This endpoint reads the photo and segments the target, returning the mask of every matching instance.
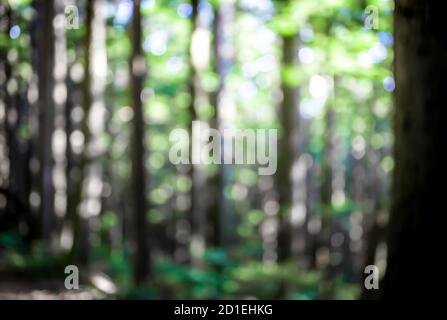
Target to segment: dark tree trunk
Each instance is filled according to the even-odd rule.
[[[192,39],[195,30],[197,26],[198,8],[198,0],[192,0],[191,3],[192,7],[191,22],[191,32],[189,52],[189,58],[190,70],[188,88],[190,95],[189,113],[190,117],[190,122],[195,121],[197,117],[195,106],[196,96],[196,89],[195,80],[197,73],[192,61],[193,59],[191,51]],[[195,224],[195,219],[197,203],[196,201],[197,187],[195,176],[195,168],[193,164],[191,164],[189,174],[192,184],[190,191],[190,200],[189,219],[192,229],[193,234],[196,231],[197,227]],[[192,130],[190,125],[189,128],[189,136],[192,137]],[[192,154],[192,143],[190,149],[190,154]]]
[[[320,247],[325,249],[324,257],[318,267],[324,271],[323,279],[324,287],[322,291],[324,295],[332,296],[334,288],[333,278],[336,276],[338,266],[332,263],[331,258],[336,251],[331,242],[331,237],[336,231],[338,226],[333,216],[333,199],[337,190],[341,190],[341,186],[336,182],[336,178],[340,179],[341,169],[337,153],[338,141],[336,131],[336,120],[335,104],[336,78],[334,75],[332,89],[332,101],[328,102],[326,114],[326,124],[324,158],[321,167],[321,188],[320,192],[321,202],[321,229],[319,243]]]
[[[392,204],[389,228],[387,269],[384,281],[383,294],[384,298],[414,298],[421,293],[431,296],[435,287],[439,287],[442,267],[439,259],[446,249],[440,247],[439,218],[444,214],[445,198],[443,185],[445,176],[441,174],[446,162],[443,149],[447,143],[447,127],[444,123],[445,104],[447,100],[447,94],[445,76],[447,72],[447,34],[445,30],[445,22],[444,11],[441,2],[433,1],[412,1],[396,0],[394,15],[395,47],[395,79],[396,83],[395,100],[396,108],[394,121],[395,141],[394,151],[395,165],[393,180]]]
[[[220,165],[216,174],[207,181],[208,188],[211,195],[212,200],[207,209],[207,215],[210,222],[210,232],[208,232],[208,244],[215,247],[219,246],[221,237],[221,231],[219,214],[221,197],[220,183],[221,179]],[[213,36],[212,48],[214,56],[214,62],[213,66],[216,73],[218,73],[219,67],[218,68],[219,62],[219,29],[221,24],[219,12],[218,8],[214,8],[214,16],[212,28]],[[220,82],[218,88],[210,96],[211,103],[214,107],[214,114],[210,126],[218,130],[219,128],[219,119],[218,100],[220,93],[222,90],[222,85]]]
[[[199,165],[191,164],[189,174],[192,183],[190,191],[190,200],[189,219],[191,227],[191,238],[190,242],[192,246],[197,245],[203,248],[205,243],[206,233],[206,209],[204,205],[203,196],[205,192],[204,184],[206,181],[204,169]],[[196,110],[197,104],[200,103],[200,99],[204,94],[203,89],[200,85],[199,72],[194,64],[194,60],[197,60],[197,52],[193,52],[193,37],[199,25],[199,19],[198,12],[199,0],[191,0],[192,7],[191,22],[191,32],[189,52],[189,58],[190,70],[188,87],[191,97],[189,109],[191,123],[196,120],[198,120]],[[202,264],[200,256],[189,250],[190,262],[195,266],[201,266]],[[192,127],[190,124],[189,129],[189,136],[192,137]],[[192,154],[192,142],[190,145],[190,154]]]
[[[135,236],[134,249],[134,279],[137,285],[143,284],[148,278],[150,272],[148,236],[148,231],[146,219],[147,202],[146,199],[146,185],[147,177],[145,167],[145,158],[146,160],[144,141],[144,117],[141,93],[143,89],[146,70],[145,57],[142,51],[142,23],[140,1],[134,0],[134,5],[132,27],[132,54],[130,62],[131,78],[131,91],[133,110],[133,128],[131,145],[132,173],[132,202],[133,224]]]
[[[40,180],[39,169],[37,165],[39,157],[39,105],[40,103],[36,91],[38,90],[40,69],[39,70],[41,51],[40,52],[42,35],[45,31],[43,28],[45,18],[42,11],[44,7],[40,1],[33,0],[32,6],[36,13],[34,17],[30,22],[30,34],[31,54],[30,58],[33,71],[33,76],[30,82],[28,90],[34,93],[34,96],[28,100],[30,104],[28,123],[30,128],[29,156],[30,184],[30,191],[33,196],[29,202],[29,209],[28,226],[29,230],[28,235],[27,242],[30,243],[34,240],[38,239],[41,235],[40,212],[39,201],[36,201],[36,195],[40,194]]]
[[[54,78],[53,74],[55,46],[55,37],[53,25],[53,20],[55,15],[54,4],[54,0],[49,0],[41,3],[43,17],[44,29],[41,35],[41,39],[39,51],[40,67],[38,71],[39,83],[39,140],[40,186],[40,208],[42,233],[42,237],[48,247],[50,242],[55,220],[54,205],[53,165],[52,150],[52,136],[54,128],[54,102],[52,97],[54,85]]]
[[[87,265],[89,261],[89,252],[88,221],[87,217],[81,214],[81,209],[84,180],[86,176],[86,169],[88,160],[87,155],[87,147],[90,140],[90,131],[88,125],[88,117],[92,103],[91,87],[92,85],[92,77],[90,72],[91,64],[91,56],[92,28],[94,16],[94,1],[88,1],[86,4],[86,33],[84,37],[84,55],[85,59],[84,68],[84,76],[82,89],[83,101],[83,118],[80,126],[84,139],[83,153],[79,157],[78,171],[79,175],[73,183],[73,192],[68,199],[69,206],[68,209],[68,215],[74,219],[74,226],[73,224],[74,234],[73,245],[71,255],[71,261],[84,265]]]
[[[222,112],[224,98],[229,94],[225,82],[234,60],[233,46],[229,29],[225,27],[231,24],[234,17],[234,8],[231,2],[219,4],[214,10],[213,33],[214,68],[219,78],[219,84],[217,89],[213,94],[211,98],[215,111],[212,121],[212,126],[222,132],[226,125]],[[235,238],[234,226],[235,222],[234,208],[231,201],[226,194],[225,190],[232,180],[233,170],[231,164],[224,164],[223,157],[223,151],[221,153],[221,163],[219,166],[217,175],[210,182],[217,186],[214,196],[214,205],[210,206],[210,219],[212,222],[214,231],[212,240],[215,245],[223,248],[227,248],[234,244]],[[224,150],[226,144],[230,143],[223,136],[220,149]]]
[[[279,153],[278,178],[277,183],[278,187],[279,201],[281,207],[280,214],[280,226],[279,235],[278,258],[281,262],[291,257],[292,250],[292,228],[290,222],[291,216],[293,184],[292,175],[292,167],[295,159],[294,136],[294,129],[297,109],[299,90],[297,86],[287,83],[283,80],[281,86],[283,97],[279,115],[282,127],[279,144]],[[297,61],[298,40],[296,34],[283,36],[282,53],[283,51],[282,64],[283,67],[293,67]]]

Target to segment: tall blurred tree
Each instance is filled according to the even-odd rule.
[[[218,77],[218,86],[212,97],[212,102],[214,106],[214,116],[212,120],[213,125],[221,132],[228,126],[228,120],[225,118],[226,114],[231,114],[233,106],[231,94],[228,89],[227,78],[231,70],[234,58],[234,50],[231,37],[232,28],[231,28],[234,18],[234,0],[226,0],[214,5],[213,34],[214,69]],[[234,230],[234,211],[229,195],[229,188],[233,172],[230,164],[224,164],[223,157],[225,148],[231,147],[232,142],[227,139],[223,136],[221,143],[221,161],[216,178],[217,185],[219,186],[215,196],[216,207],[212,221],[214,221],[214,240],[217,245],[224,248],[230,246],[233,242],[235,237]]]
[[[337,140],[336,133],[336,114],[334,108],[334,100],[328,102],[326,109],[325,120],[324,146],[323,157],[321,167],[320,189],[321,221],[322,227],[320,237],[320,249],[325,251],[321,251],[326,255],[326,259],[322,259],[323,263],[319,266],[322,268],[326,268],[326,275],[329,279],[333,276],[334,270],[330,265],[331,246],[330,242],[331,232],[334,223],[333,214],[334,189],[336,157]],[[333,89],[335,89],[335,82],[333,85]]]
[[[188,55],[189,61],[189,70],[188,89],[190,96],[190,102],[188,107],[190,119],[190,122],[197,120],[196,107],[195,109],[196,97],[196,81],[197,73],[196,69],[194,65],[193,48],[193,42],[194,34],[196,30],[198,22],[198,8],[199,0],[191,0],[191,4],[192,10],[190,18],[191,26],[191,34],[189,42]],[[196,195],[197,190],[195,189],[196,185],[194,182],[195,178],[194,169],[194,165],[191,165],[189,173],[192,184],[190,192],[190,220],[192,225],[195,223],[193,223],[196,207]],[[189,136],[192,137],[192,126],[189,126]]]
[[[75,191],[70,201],[69,209],[76,210],[70,216],[75,218],[74,222],[75,234],[73,249],[73,253],[81,263],[88,264],[91,238],[91,226],[93,219],[97,219],[101,211],[101,198],[103,186],[102,181],[102,166],[101,157],[104,151],[104,147],[99,136],[104,132],[105,107],[104,94],[106,81],[107,69],[105,26],[105,0],[95,0],[87,3],[87,27],[85,39],[85,74],[83,86],[84,110],[81,126],[81,133],[84,139],[83,144],[83,149],[77,170],[80,174],[76,182]]]
[[[290,223],[291,215],[293,185],[292,176],[292,168],[294,161],[294,143],[293,139],[294,133],[294,128],[298,126],[296,115],[298,105],[299,87],[294,83],[290,83],[283,77],[281,84],[282,95],[282,99],[279,116],[282,128],[279,142],[278,187],[279,202],[282,206],[280,214],[281,223],[279,235],[278,260],[283,261],[291,257],[292,249],[292,228]],[[282,66],[283,70],[290,69],[296,68],[298,48],[298,37],[297,33],[293,33],[282,36]]]
[[[7,164],[8,171],[4,178],[0,183],[0,195],[6,199],[5,216],[0,217],[3,230],[14,230],[19,231],[19,224],[26,222],[30,223],[28,202],[29,192],[29,168],[27,164],[29,155],[29,145],[26,132],[29,109],[25,93],[20,91],[20,87],[24,85],[24,80],[18,71],[18,67],[19,60],[18,49],[14,47],[9,48],[3,47],[0,53],[1,60],[0,71],[3,77],[2,84],[0,88],[0,102],[3,113],[2,133],[3,149],[4,163]],[[0,9],[1,13],[0,17],[2,28],[9,30],[15,25],[16,15],[9,4],[1,4]],[[22,232],[28,239],[28,233]]]
[[[83,100],[82,104],[83,110],[83,117],[80,126],[80,133],[83,139],[83,149],[79,159],[77,171],[79,175],[73,183],[73,194],[68,197],[68,215],[74,219],[73,226],[73,244],[71,253],[72,261],[83,264],[87,264],[89,259],[88,218],[83,214],[81,205],[83,198],[83,185],[86,175],[88,160],[86,151],[86,147],[90,138],[90,132],[88,124],[91,105],[92,101],[91,86],[92,86],[91,61],[92,32],[94,15],[94,1],[86,1],[86,29],[84,39],[84,76],[82,90]]]
[[[54,67],[55,45],[55,36],[53,27],[53,23],[55,15],[54,0],[50,0],[39,3],[40,8],[38,12],[44,17],[42,20],[44,25],[41,35],[41,40],[39,48],[40,62],[38,73],[39,107],[39,144],[40,190],[40,211],[42,230],[42,239],[49,245],[55,220],[54,201],[53,168],[52,138],[54,127],[54,101],[53,97],[54,79],[53,71]]]
[[[54,87],[52,93],[54,104],[54,132],[52,136],[52,154],[54,167],[53,168],[54,179],[53,180],[54,188],[55,223],[54,227],[55,237],[57,237],[57,247],[61,245],[61,237],[63,225],[63,220],[66,214],[67,187],[66,166],[67,162],[66,153],[66,115],[65,111],[67,99],[67,88],[66,84],[67,70],[67,52],[66,29],[66,20],[63,14],[66,2],[63,0],[55,0],[55,16],[53,24],[55,37],[54,68],[53,77],[54,75]]]
[[[394,13],[395,51],[394,71],[396,84],[394,126],[395,139],[394,152],[395,165],[393,179],[392,204],[389,226],[387,270],[384,281],[383,294],[384,298],[413,298],[419,293],[430,296],[435,294],[433,290],[440,286],[440,259],[444,248],[440,247],[441,241],[439,223],[445,204],[442,171],[446,162],[442,148],[447,144],[447,128],[444,123],[445,104],[447,97],[444,78],[447,71],[447,39],[445,31],[445,18],[441,3],[434,1],[412,1],[396,0]]]
[[[133,110],[133,123],[131,143],[132,177],[131,183],[132,195],[132,205],[134,240],[133,244],[134,254],[134,281],[139,285],[143,283],[148,279],[150,272],[150,256],[148,238],[148,227],[146,219],[147,204],[146,195],[147,176],[145,166],[145,158],[147,155],[145,151],[144,140],[144,117],[142,100],[141,100],[146,72],[146,59],[142,49],[142,25],[141,4],[141,0],[134,0],[133,5],[133,15],[131,29],[132,51],[130,59],[131,83],[131,98]]]
[[[199,165],[191,164],[189,174],[191,180],[190,199],[189,217],[192,233],[191,246],[203,247],[205,242],[206,230],[205,209],[203,200],[201,200],[204,190],[204,181],[205,183],[203,168]],[[198,120],[196,109],[203,95],[203,90],[200,84],[199,71],[196,64],[202,59],[199,55],[202,54],[197,51],[197,34],[202,31],[199,25],[199,0],[191,0],[192,9],[191,18],[191,35],[189,45],[189,66],[190,70],[188,87],[190,95],[189,111],[191,123]],[[191,251],[191,262],[195,265],[200,265],[200,260],[196,253]],[[192,125],[189,128],[189,136],[193,138]],[[190,145],[190,154],[192,154],[192,142]]]

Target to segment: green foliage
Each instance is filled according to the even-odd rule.
[[[0,269],[8,270],[27,279],[43,279],[59,277],[63,274],[65,266],[68,265],[68,256],[64,255],[50,255],[45,250],[44,244],[40,242],[35,243],[30,253],[23,251],[24,247],[17,235],[6,233],[8,234],[0,234],[0,246],[5,246],[5,250],[0,250]]]
[[[193,118],[190,108],[193,102],[197,117],[213,126],[216,115],[228,117],[227,125],[237,128],[276,128],[281,135],[285,132],[278,116],[283,94],[281,85],[299,88],[297,129],[300,140],[299,153],[307,158],[305,207],[309,214],[321,215],[324,224],[347,225],[354,214],[363,216],[372,215],[368,189],[360,200],[353,192],[358,166],[369,174],[379,175],[381,186],[387,190],[394,163],[391,153],[392,136],[390,125],[392,98],[384,80],[392,83],[392,1],[321,0],[267,1],[267,10],[255,1],[233,1],[235,14],[224,28],[229,47],[220,48],[227,61],[218,66],[213,50],[219,37],[212,28],[215,11],[224,7],[226,0],[202,1],[199,25],[207,40],[197,58],[206,64],[196,70],[196,79],[191,79],[191,17],[178,8],[189,1],[142,1],[143,39],[141,44],[148,68],[141,98],[144,108],[144,142],[147,152],[145,164],[148,171],[146,196],[151,205],[144,216],[151,226],[154,265],[151,282],[137,289],[133,282],[130,240],[134,235],[131,229],[131,160],[134,115],[132,107],[129,59],[132,49],[129,22],[116,26],[114,12],[117,3],[110,1],[106,29],[107,79],[104,101],[106,108],[105,130],[98,135],[106,153],[100,155],[105,185],[113,191],[108,195],[103,191],[101,202],[105,209],[92,219],[95,233],[92,237],[92,266],[106,272],[121,289],[117,297],[138,299],[143,298],[259,298],[316,299],[320,298],[353,299],[359,295],[359,283],[352,283],[345,270],[338,265],[337,275],[328,280],[321,268],[303,268],[291,260],[278,262],[265,258],[266,244],[270,237],[279,237],[282,212],[291,207],[290,203],[278,203],[278,186],[283,182],[259,176],[255,165],[233,166],[228,170],[228,183],[222,191],[234,214],[234,245],[224,249],[206,244],[204,252],[192,257],[189,241],[196,231],[191,227],[193,218],[185,201],[194,185],[187,168],[176,167],[169,162],[169,133],[176,128],[190,129]],[[17,92],[17,100],[29,102],[29,84],[35,75],[29,26],[36,14],[29,0],[9,0],[13,13],[10,23],[20,27],[21,36],[12,40],[6,25],[0,33],[0,54],[11,65],[10,80],[0,74],[4,92]],[[60,248],[54,254],[41,242],[26,243],[20,232],[0,232],[0,269],[10,269],[31,277],[60,275],[69,258],[68,252]],[[83,79],[72,79],[70,71],[85,65],[86,23],[81,23],[79,30],[66,30],[68,75],[74,84],[67,94],[72,107],[83,107]],[[329,109],[334,111],[334,166],[342,166],[342,200],[323,204],[319,195],[323,182],[320,169],[326,166],[329,138],[327,114]],[[36,109],[36,105],[24,103],[20,122],[13,132],[21,144],[34,143],[36,124],[28,119]],[[364,7],[370,4],[380,7],[379,30],[364,29]],[[284,65],[281,42],[287,37],[297,37],[296,63]],[[203,185],[203,203],[213,202],[206,194],[221,167],[217,165],[205,165],[199,169],[209,184]],[[221,86],[225,87],[226,98],[223,110],[215,110]],[[178,225],[186,222],[186,239],[179,241]],[[14,112],[1,114],[2,124],[14,117]],[[371,177],[365,177],[361,187],[370,188]],[[321,234],[313,235],[318,243],[328,241]],[[177,251],[185,250],[187,258],[177,258]],[[195,92],[190,90],[194,80],[200,89]],[[220,210],[222,203],[212,204],[215,210]],[[81,21],[85,21],[85,12],[81,10]],[[281,250],[275,238],[276,251]],[[0,182],[8,181],[2,174]],[[389,205],[386,196],[382,204]],[[76,130],[80,124],[73,121]]]

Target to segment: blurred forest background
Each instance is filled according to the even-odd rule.
[[[0,298],[12,298],[195,298],[351,299],[375,297],[377,290],[364,290],[364,266],[377,265],[383,278],[387,261],[387,231],[392,201],[391,178],[396,159],[393,155],[393,93],[395,86],[393,71],[393,1],[387,0],[275,0],[103,0],[87,1],[59,0],[0,0]],[[214,128],[278,128],[278,171],[273,176],[259,176],[256,165],[173,165],[169,160],[169,134],[175,127],[190,130],[193,119]],[[79,266],[81,291],[63,291],[66,264]],[[419,67],[420,82],[430,82],[427,73],[434,73],[441,64],[430,63],[426,73]],[[417,39],[418,26],[413,30],[401,26]]]

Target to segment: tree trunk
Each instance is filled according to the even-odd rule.
[[[80,129],[84,139],[82,153],[80,156],[78,170],[79,176],[74,183],[74,189],[72,197],[68,199],[69,206],[68,210],[68,214],[74,218],[73,233],[74,235],[71,256],[72,261],[83,265],[87,265],[89,258],[89,238],[88,240],[89,229],[87,216],[82,214],[83,186],[86,175],[87,164],[88,160],[87,151],[88,142],[90,141],[90,132],[88,124],[90,109],[92,102],[91,85],[92,87],[92,76],[90,71],[91,65],[91,56],[92,28],[94,16],[94,1],[88,1],[86,4],[86,29],[84,49],[84,55],[85,59],[84,68],[84,80],[82,89],[83,93],[83,116]]]
[[[132,197],[133,205],[132,209],[135,238],[134,247],[134,280],[137,285],[143,284],[148,278],[150,272],[148,236],[148,232],[146,218],[147,203],[146,198],[146,186],[147,176],[145,168],[145,158],[146,160],[144,141],[144,117],[141,93],[143,89],[146,70],[146,66],[145,57],[142,51],[141,45],[142,41],[142,21],[140,9],[140,0],[134,0],[134,5],[132,27],[132,53],[130,62],[131,78],[131,91],[133,110],[133,129],[131,145],[132,171]]]
[[[447,73],[447,42],[444,12],[441,2],[432,1],[412,1],[396,0],[394,14],[395,48],[395,79],[396,83],[395,100],[396,107],[394,121],[395,140],[394,153],[395,165],[393,179],[392,205],[389,225],[387,269],[384,281],[383,294],[384,298],[415,298],[418,293],[433,294],[435,287],[440,287],[441,269],[439,258],[444,250],[440,245],[439,220],[445,206],[444,177],[441,173],[446,163],[442,150],[447,143],[447,128],[444,123],[445,104],[447,97],[444,78]]]
[[[27,242],[31,243],[34,240],[38,239],[41,235],[40,210],[38,196],[40,193],[40,177],[38,165],[40,148],[39,129],[39,108],[40,102],[38,97],[40,69],[41,45],[42,34],[46,31],[43,28],[45,16],[43,12],[44,6],[42,2],[34,0],[32,6],[36,13],[30,24],[31,63],[33,70],[33,74],[28,88],[28,92],[30,99],[28,99],[30,106],[28,122],[30,130],[30,150],[29,159],[30,181],[29,214],[28,225],[29,229]]]
[[[322,290],[324,295],[331,296],[334,288],[332,281],[337,272],[340,265],[331,260],[337,250],[331,243],[331,236],[337,232],[338,225],[333,215],[334,212],[333,207],[337,200],[336,198],[337,194],[344,193],[344,173],[342,165],[338,157],[338,138],[336,132],[336,122],[335,101],[337,77],[333,76],[332,83],[332,101],[328,102],[326,114],[326,124],[324,158],[322,163],[321,176],[321,220],[320,247],[321,251],[320,261],[318,267],[324,271],[323,282],[325,286]]]
[[[191,226],[191,232],[190,249],[191,263],[199,268],[202,264],[201,257],[205,246],[206,230],[206,209],[203,201],[205,190],[204,186],[206,179],[204,169],[200,164],[191,164],[189,173],[192,184],[190,191],[190,199],[191,203],[189,213],[189,218]],[[193,41],[196,34],[200,30],[198,10],[199,0],[191,0],[192,7],[191,24],[192,25],[189,52],[190,65],[189,84],[188,84],[191,100],[189,108],[190,118],[191,122],[197,120],[196,108],[206,96],[206,94],[200,84],[199,71],[194,61],[199,61],[201,57],[196,56],[202,54],[195,49]],[[189,135],[192,139],[192,126],[189,126]],[[192,142],[190,145],[190,154],[192,154]]]
[[[62,237],[63,219],[66,214],[67,186],[66,167],[67,163],[66,152],[66,122],[65,111],[67,99],[67,88],[66,84],[67,68],[67,55],[66,24],[63,14],[65,6],[65,0],[55,0],[55,19],[53,25],[55,36],[55,48],[54,70],[53,74],[54,78],[54,89],[52,93],[54,101],[54,119],[51,120],[54,122],[54,132],[52,138],[52,152],[53,162],[55,209],[55,216],[54,233],[58,238],[57,246],[60,247],[62,243]]]
[[[53,71],[54,67],[55,39],[53,24],[55,14],[54,5],[54,0],[42,1],[42,9],[44,29],[41,35],[41,40],[39,49],[40,65],[38,72],[39,81],[38,85],[39,93],[39,136],[40,190],[40,209],[42,237],[48,250],[49,248],[55,220],[54,201],[53,169],[52,144],[52,138],[54,127],[54,103],[53,96],[54,80]]]
[[[228,121],[224,116],[223,110],[226,109],[226,114],[232,114],[228,108],[232,108],[231,99],[231,94],[225,82],[233,62],[234,55],[233,48],[231,41],[231,30],[230,26],[234,17],[234,5],[233,1],[228,1],[218,5],[214,12],[213,31],[213,47],[215,59],[215,69],[219,78],[219,84],[217,89],[212,98],[215,111],[213,121],[213,126],[220,131],[222,136],[221,151],[221,163],[219,166],[218,173],[214,180],[218,186],[215,196],[215,204],[213,213],[211,219],[214,225],[214,241],[217,246],[227,248],[231,246],[235,240],[234,225],[234,209],[226,191],[232,179],[233,171],[230,164],[224,164],[223,158],[224,150],[232,142],[226,140],[222,134],[224,129],[228,126]]]
[[[280,119],[282,127],[279,144],[278,187],[279,203],[281,208],[280,213],[280,223],[278,253],[278,260],[283,261],[291,257],[292,249],[292,236],[291,215],[293,188],[292,167],[295,160],[294,135],[294,127],[298,125],[295,120],[298,106],[298,100],[299,90],[296,85],[288,84],[283,80],[281,86],[283,97],[280,109]],[[282,50],[283,54],[282,61],[282,67],[289,68],[295,66],[297,59],[298,40],[296,34],[282,37]]]

